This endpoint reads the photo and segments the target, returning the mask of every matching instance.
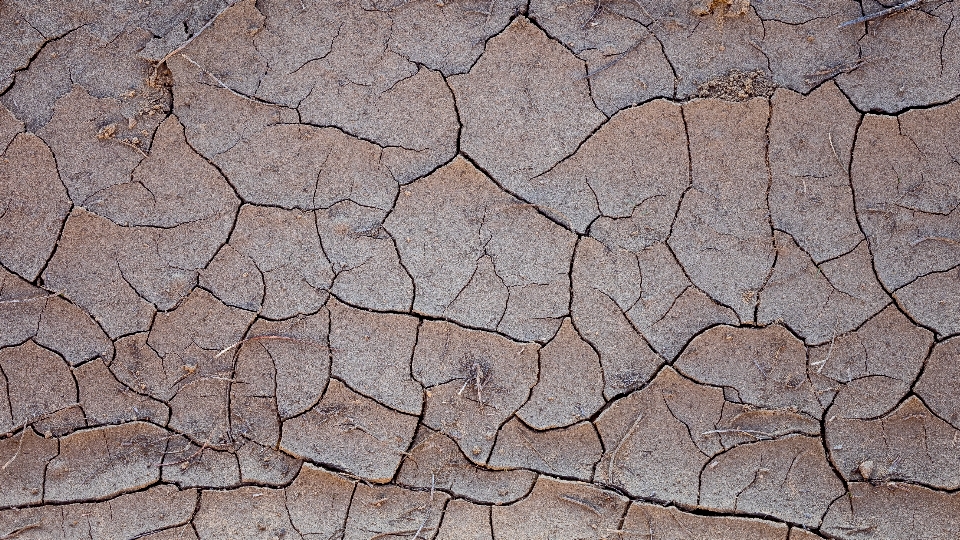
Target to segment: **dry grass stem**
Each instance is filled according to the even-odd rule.
[[[837,28],[844,28],[855,24],[867,22],[872,20],[876,20],[899,12],[905,11],[921,3],[922,0],[908,0],[899,4],[883,10],[841,23]]]

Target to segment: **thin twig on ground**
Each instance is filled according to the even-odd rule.
[[[590,16],[581,26],[581,30],[586,28],[591,23],[599,16],[603,9],[601,2],[601,0],[597,0],[595,8]]]
[[[2,536],[0,536],[0,540],[8,540],[14,538],[22,533],[33,529],[38,528],[42,525],[41,522],[36,522],[18,528],[11,531],[7,533]]]
[[[370,537],[370,540],[380,540],[389,538],[394,537],[401,537],[406,535],[411,534],[417,533],[418,535],[426,531],[432,531],[434,527],[426,527],[418,531],[413,529],[404,530],[388,532],[381,533],[374,536]]]
[[[615,59],[599,67],[593,71],[585,74],[576,79],[579,80],[589,79],[602,72],[614,66],[630,53],[636,50],[645,40],[641,40],[623,52],[618,54]]]
[[[831,148],[836,159],[842,170],[846,168],[837,151],[832,138],[832,132],[828,132],[828,138]]]
[[[602,516],[602,512],[593,504],[589,502],[573,496],[567,495],[560,495],[560,499],[585,508],[590,511],[599,516]]]
[[[58,296],[62,296],[62,293],[58,292],[54,292],[48,294],[30,297],[22,299],[6,300],[0,300],[0,305],[9,304],[27,303],[52,297]]]
[[[923,0],[908,0],[899,4],[883,10],[841,23],[837,28],[844,28],[856,24],[875,20],[900,12],[905,11],[921,3]]]
[[[0,466],[0,471],[5,470],[14,462],[21,452],[26,431],[26,428],[28,424],[27,420],[24,420],[17,449],[11,458],[1,467]]]
[[[236,91],[215,75],[201,66],[201,65],[185,54],[181,52],[180,56],[192,64],[204,74],[211,78],[219,86],[234,95],[242,99],[257,103],[263,104],[263,102],[255,98]]]
[[[838,75],[851,72],[866,63],[876,58],[868,56],[821,70],[808,75],[804,80],[809,84],[815,84],[831,78]]]
[[[754,430],[736,429],[716,429],[702,432],[702,435],[715,434],[723,435],[724,434],[741,434],[749,436],[757,440],[769,440],[773,438],[770,434]]]
[[[180,45],[170,52],[165,55],[155,66],[158,67],[163,64],[172,57],[183,50],[193,41],[214,24],[217,19],[230,8],[240,0],[228,0],[226,6],[218,12],[196,32]]]
[[[276,335],[263,335],[261,336],[255,336],[241,340],[219,351],[214,357],[217,358],[238,347],[248,342],[259,341],[273,340],[288,341],[305,344],[315,345],[324,348],[328,347],[324,344],[318,343],[286,336]]]

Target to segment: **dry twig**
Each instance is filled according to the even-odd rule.
[[[261,335],[243,339],[219,351],[214,357],[218,358],[235,348],[239,347],[248,342],[259,341],[274,340],[289,341],[297,343],[316,345],[323,348],[327,348],[326,344],[322,344],[287,336],[275,335]]]
[[[0,536],[0,540],[6,540],[11,539],[17,536],[22,533],[41,526],[41,522],[36,522],[18,528],[11,531],[7,533],[2,536]]]
[[[899,4],[883,10],[841,23],[837,28],[844,28],[856,24],[878,19],[900,12],[905,11],[921,3],[922,0],[908,0]]]
[[[0,466],[0,471],[7,469],[9,465],[13,463],[19,455],[22,449],[24,438],[26,432],[26,428],[28,423],[26,418],[23,423],[19,441],[17,449],[13,456],[1,467]]]
[[[184,49],[193,41],[214,24],[217,19],[230,8],[240,0],[228,0],[225,7],[217,13],[195,33],[175,49],[168,53],[156,64],[155,71],[169,59]]]

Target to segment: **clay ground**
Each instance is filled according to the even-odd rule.
[[[0,22],[0,539],[100,538],[439,539],[960,539],[960,16],[960,1],[931,0],[871,23],[838,24],[884,8],[873,0],[654,1],[642,0],[70,1],[1,0]]]

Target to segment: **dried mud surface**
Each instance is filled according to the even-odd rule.
[[[541,539],[955,539],[960,537],[960,17],[960,2],[931,0],[887,18],[838,28],[839,24],[893,5],[850,1],[451,0],[0,2],[0,538]]]

